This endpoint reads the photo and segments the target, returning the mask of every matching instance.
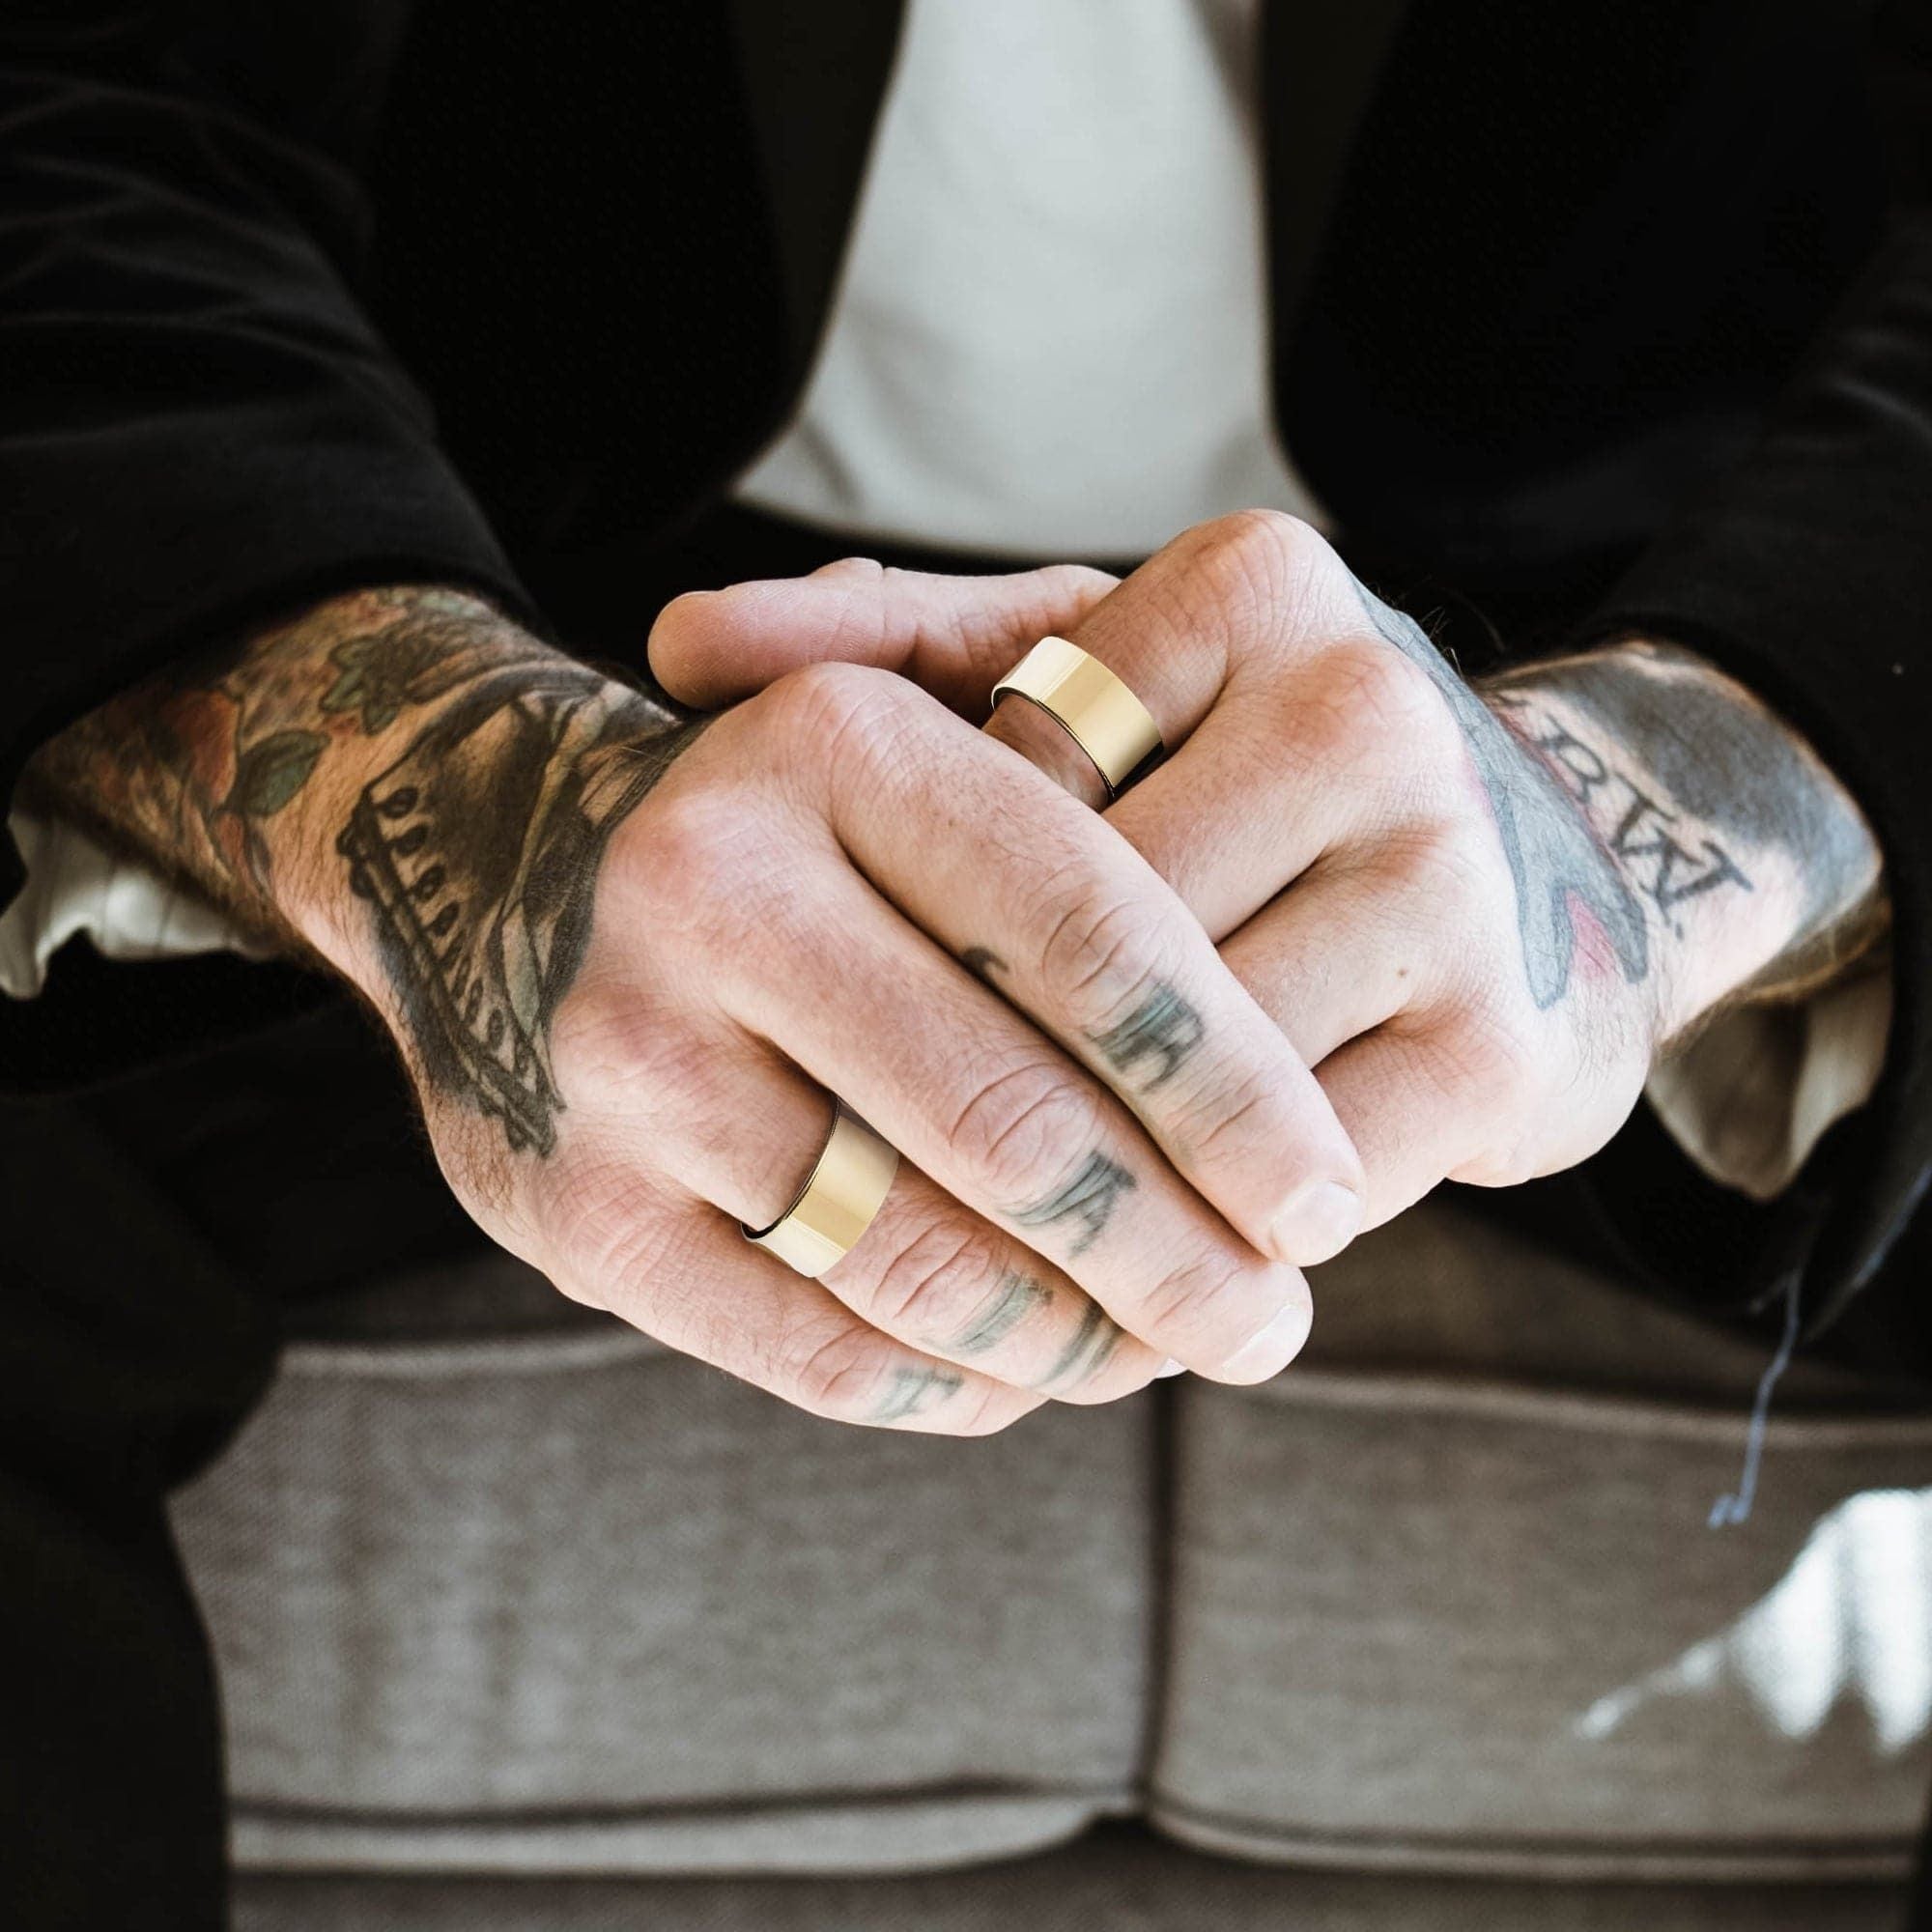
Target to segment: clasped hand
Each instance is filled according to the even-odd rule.
[[[678,600],[654,629],[652,667],[672,696],[721,712],[617,832],[600,876],[595,935],[553,1036],[575,1118],[563,1164],[495,1232],[540,1260],[564,1288],[822,1414],[964,1435],[1001,1428],[1043,1400],[1110,1401],[1175,1364],[1231,1382],[1270,1377],[1298,1351],[1311,1319],[1302,1272],[1448,1178],[1502,1185],[1579,1160],[1630,1112],[1661,1043],[1759,971],[1787,941],[1792,920],[1740,919],[1726,900],[1796,895],[1798,869],[1775,843],[1700,816],[1622,741],[1590,656],[1478,695],[1412,623],[1367,593],[1307,526],[1258,512],[1191,530],[1124,582],[1070,567],[984,580],[905,577],[864,562]],[[1044,632],[1067,634],[1129,683],[1160,724],[1167,759],[1111,805],[1090,764],[1044,713],[1009,700],[982,732],[991,685]],[[762,1225],[781,1210],[826,1133],[828,1090],[870,1122],[904,1156],[878,1221],[820,1284],[748,1251],[731,1220]],[[1653,689],[1719,679],[1705,666],[1629,646],[1617,673]]]

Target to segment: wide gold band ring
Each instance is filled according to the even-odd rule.
[[[1112,798],[1137,770],[1164,747],[1161,735],[1151,714],[1125,683],[1103,664],[1066,639],[1051,635],[1040,639],[992,691],[994,706],[1008,693],[1024,697],[1053,718],[1096,767]]]
[[[878,1213],[891,1187],[899,1159],[897,1151],[837,1100],[833,1124],[823,1151],[791,1207],[767,1228],[758,1231],[740,1224],[747,1239],[778,1256],[800,1274],[819,1278],[857,1244]]]

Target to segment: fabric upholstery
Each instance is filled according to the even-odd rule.
[[[1201,1844],[1296,1864],[1544,1878],[1873,1879],[1902,1874],[1932,1755],[1932,1423],[1833,1370],[1803,1366],[1780,1392],[1749,1523],[1707,1529],[1711,1501],[1738,1482],[1758,1356],[1449,1206],[1432,1206],[1319,1273],[1317,1342],[1294,1371],[1254,1391],[1184,1379],[1102,1410],[1051,1408],[1002,1436],[972,1444],[821,1425],[571,1305],[502,1258],[381,1284],[317,1311],[255,1421],[176,1512],[226,1683],[237,1857],[246,1870],[608,1873],[875,1870],[979,1861],[1057,1843],[1095,1818],[1132,1811]]]

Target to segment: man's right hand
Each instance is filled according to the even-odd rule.
[[[478,1224],[574,1295],[819,1414],[956,1435],[996,1430],[1047,1399],[1102,1402],[1145,1384],[1167,1359],[1231,1382],[1272,1376],[1298,1350],[1310,1315],[1299,1264],[1325,1259],[1352,1234],[1306,1207],[1361,1182],[1354,1155],[1315,1083],[1178,899],[1125,841],[1024,760],[896,676],[838,665],[802,671],[695,731],[642,696],[536,643],[472,598],[406,589],[341,598],[257,640],[213,677],[133,691],[62,734],[39,762],[53,796],[260,924],[292,932],[354,981],[389,1022],[414,1079],[444,1175]],[[878,1220],[819,1283],[748,1245],[733,1223],[766,1224],[790,1203],[823,1144],[836,1093],[904,1156]]]

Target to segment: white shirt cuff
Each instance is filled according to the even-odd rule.
[[[269,956],[268,950],[251,941],[206,900],[136,862],[118,857],[72,822],[19,809],[9,815],[8,828],[25,865],[26,878],[20,893],[0,916],[0,994],[18,999],[32,998],[43,988],[49,959],[73,936],[84,932],[102,955],[115,960],[150,960],[229,950],[254,959]]]
[[[1645,1094],[1663,1124],[1690,1159],[1711,1178],[1762,1202],[1772,1199],[1791,1181],[1827,1129],[1870,1098],[1883,1068],[1892,1003],[1890,962],[1880,960],[1800,1003],[1741,1008],[1719,1019],[1654,1070]]]

